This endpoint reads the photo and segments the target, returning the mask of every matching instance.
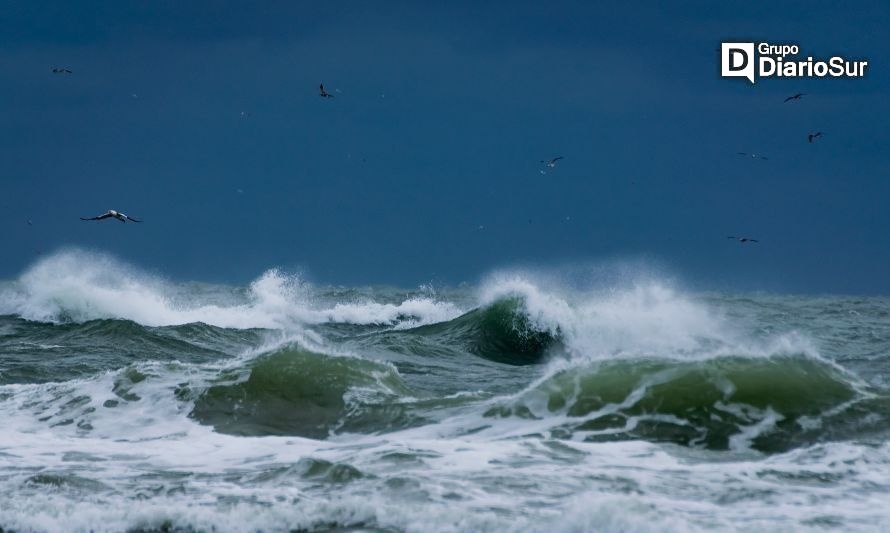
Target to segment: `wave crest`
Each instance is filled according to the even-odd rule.
[[[486,304],[511,298],[519,299],[531,328],[560,338],[570,356],[590,360],[605,360],[625,356],[693,357],[712,352],[721,346],[731,345],[737,342],[731,327],[712,309],[683,295],[659,282],[643,281],[619,289],[573,291],[557,286],[544,288],[523,275],[505,275],[493,278],[481,288],[481,301]]]
[[[219,432],[240,435],[297,435],[312,438],[324,438],[336,431],[380,431],[409,425],[412,420],[401,400],[410,394],[395,368],[385,364],[351,357],[331,356],[294,347],[290,347],[259,358],[243,370],[248,372],[246,379],[239,375],[222,377],[198,396],[190,416],[203,424],[211,425]]]
[[[513,365],[533,364],[541,362],[550,349],[560,345],[558,325],[552,331],[540,329],[529,317],[525,309],[525,301],[516,297],[508,297],[473,310],[450,321],[416,328],[412,333],[439,340],[450,346],[461,346],[468,352],[490,360]]]
[[[555,437],[591,441],[628,440],[640,439],[716,449],[752,449],[773,453],[832,437],[880,430],[880,423],[867,415],[890,407],[886,400],[874,396],[861,384],[836,366],[802,354],[777,354],[770,358],[737,356],[682,362],[659,359],[624,360],[594,363],[565,369],[555,373],[515,397],[488,410],[487,417],[516,417],[544,422]],[[861,402],[877,402],[885,404],[861,409]]]
[[[201,322],[219,327],[243,329],[255,328],[292,329],[305,325],[332,322],[410,327],[449,319],[461,313],[453,304],[415,295],[397,303],[379,303],[361,300],[329,304],[319,297],[316,289],[297,276],[285,274],[275,269],[269,270],[250,284],[246,290],[199,284],[173,284],[106,255],[78,250],[66,250],[41,260],[25,272],[18,281],[0,291],[0,314],[17,315],[29,320],[45,322],[83,322],[100,319],[125,319],[147,326],[167,326]]]

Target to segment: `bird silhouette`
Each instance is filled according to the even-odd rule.
[[[540,163],[542,163],[551,168],[555,168],[556,165],[559,160],[563,159],[563,156],[557,156],[557,157],[547,160],[541,160]]]
[[[143,222],[140,220],[136,219],[117,211],[113,210],[108,210],[107,212],[101,215],[87,218],[81,217],[81,220],[86,221],[90,221],[94,220],[99,221],[104,220],[110,218],[115,218],[119,220],[124,223],[128,221],[137,222]]]

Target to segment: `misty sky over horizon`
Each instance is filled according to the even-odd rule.
[[[656,264],[696,287],[787,292],[890,294],[890,107],[887,103],[890,5],[880,2],[711,3],[598,5],[588,2],[451,3],[426,7],[415,3],[203,2],[13,2],[0,5],[0,181],[0,279],[14,278],[40,257],[65,247],[99,250],[137,267],[175,279],[245,283],[272,267],[302,272],[319,283],[415,285],[472,282],[498,268],[629,261]],[[864,79],[722,79],[717,46],[727,40],[794,42],[805,55],[869,60]],[[79,221],[114,208],[146,221],[142,224]],[[746,235],[762,242],[745,246],[725,236]],[[545,169],[538,160],[564,155],[555,169]],[[767,155],[767,161],[737,156],[737,151]],[[810,131],[825,131],[818,143],[806,142]],[[320,81],[336,98],[317,96]],[[787,95],[807,93],[801,101],[783,103]],[[52,74],[53,67],[71,68],[71,75]]]

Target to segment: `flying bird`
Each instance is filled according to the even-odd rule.
[[[563,159],[563,156],[557,156],[557,157],[547,160],[541,160],[540,163],[542,163],[551,168],[554,168],[559,160]]]
[[[101,215],[94,217],[87,218],[81,217],[81,220],[85,221],[89,221],[96,220],[96,221],[103,220],[110,218],[116,218],[122,222],[126,222],[128,220],[134,222],[142,222],[142,220],[135,219],[129,216],[114,210],[108,210],[107,212]]]
[[[752,153],[750,154],[743,152],[737,152],[738,155],[740,155],[757,159],[768,160],[768,157]]]
[[[797,93],[796,95],[790,96],[785,99],[783,103],[786,103],[793,100],[800,100],[803,95],[804,97],[805,93]]]
[[[745,237],[728,236],[727,238],[729,239],[733,239],[738,241],[741,243],[756,243],[760,242],[758,240]]]
[[[816,139],[822,136],[823,134],[820,130],[819,132],[813,133],[808,134],[808,142],[813,143],[815,139]]]
[[[334,95],[327,92],[322,82],[319,87],[320,95],[321,97],[326,98],[332,98],[335,96]]]
[[[70,74],[73,72],[72,71],[66,68],[54,68],[53,67],[52,72],[58,74]]]

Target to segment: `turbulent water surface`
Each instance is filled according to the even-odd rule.
[[[7,531],[281,531],[490,531],[880,530],[890,523],[890,300],[878,298],[689,294],[648,278],[612,283],[569,284],[522,273],[495,274],[474,287],[409,289],[317,287],[271,270],[246,287],[170,283],[97,254],[63,251],[36,264],[16,280],[0,283],[0,529]]]

